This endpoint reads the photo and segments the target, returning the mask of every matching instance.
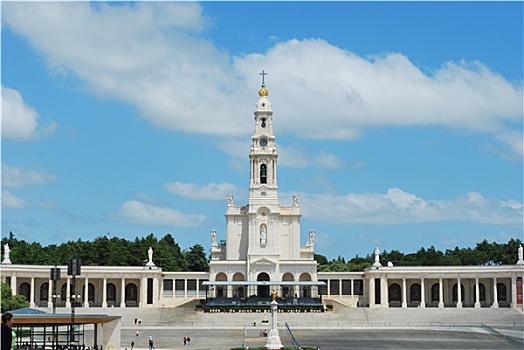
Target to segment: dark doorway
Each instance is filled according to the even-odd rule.
[[[260,297],[269,297],[270,294],[269,293],[270,286],[268,285],[258,285],[257,288],[257,296]],[[260,273],[257,278],[257,281],[266,281],[266,282],[270,281],[270,278],[268,274],[266,273]]]

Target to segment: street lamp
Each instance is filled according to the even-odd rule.
[[[50,278],[53,282],[53,295],[52,293],[53,301],[53,314],[57,313],[56,312],[56,299],[61,297],[57,293],[57,282],[60,278],[61,269],[59,268],[55,265],[54,267],[50,269]]]
[[[60,297],[60,296],[57,292],[57,285],[58,281],[60,278],[60,274],[61,270],[55,265],[50,271],[50,278],[53,282],[53,292],[52,296],[53,310],[53,314],[57,313],[56,312],[56,305],[57,301]],[[53,338],[53,345],[57,344],[56,345],[56,349],[58,346],[57,326],[53,323],[53,330],[52,328]],[[55,346],[53,346],[54,350]]]
[[[54,294],[52,295],[53,305],[53,314],[57,313],[56,312],[56,308],[57,300],[61,298],[61,295]]]
[[[75,317],[75,309],[76,299],[75,288],[76,276],[81,274],[81,260],[77,258],[74,258],[69,261],[68,268],[68,275],[72,276],[72,281],[70,298],[74,298],[71,304],[71,317],[70,336],[70,340],[71,346],[75,341],[74,331]]]
[[[72,303],[77,304],[77,303],[81,303],[81,295],[71,295],[70,298],[72,299]]]

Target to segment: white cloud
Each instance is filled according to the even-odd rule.
[[[509,82],[480,62],[444,62],[440,69],[428,75],[401,53],[385,53],[364,58],[322,40],[310,39],[282,41],[265,53],[253,53],[233,58],[204,37],[207,20],[199,4],[191,2],[147,2],[114,5],[98,4],[94,6],[87,2],[27,3],[3,3],[3,19],[6,24],[27,38],[45,57],[52,70],[80,78],[91,92],[101,97],[122,100],[136,106],[145,118],[158,127],[194,133],[218,135],[244,135],[250,132],[251,118],[244,117],[246,104],[255,103],[255,92],[260,83],[257,72],[263,67],[271,73],[268,85],[275,112],[275,123],[281,132],[289,132],[305,138],[326,139],[351,139],[359,136],[364,127],[379,126],[437,125],[491,134],[496,142],[513,153],[522,154],[522,118],[523,92],[521,87]],[[324,166],[334,166],[329,160]]]
[[[2,137],[20,140],[27,140],[34,139],[40,136],[53,133],[58,127],[57,123],[53,121],[45,125],[39,125],[39,114],[30,106],[25,102],[19,92],[10,88],[2,86],[1,115]]]
[[[2,209],[22,209],[28,206],[28,203],[24,200],[20,198],[17,197],[11,193],[7,191],[2,191]]]
[[[36,137],[36,132],[38,124],[38,113],[24,102],[20,93],[13,89],[2,86],[2,104],[1,108],[2,114],[2,137],[17,139],[31,139]]]
[[[145,225],[176,226],[174,227],[197,227],[202,225],[205,223],[206,219],[205,215],[199,214],[186,214],[175,209],[155,206],[134,200],[126,201],[120,210],[112,215],[115,218],[131,222],[136,224]]]
[[[497,153],[499,153],[504,157],[511,157],[514,155],[520,156],[520,160],[522,160],[522,156],[524,153],[524,141],[522,132],[519,132],[511,130],[504,130],[494,136],[500,143],[500,145],[497,149]]]
[[[56,175],[30,169],[25,169],[8,165],[2,162],[2,186],[13,188],[20,188],[32,185],[50,183],[58,180]]]
[[[523,204],[515,200],[510,200],[506,202],[484,198],[480,193],[469,193],[452,200],[427,200],[405,192],[397,188],[392,188],[385,194],[374,193],[335,195],[326,193],[309,195],[305,194],[300,194],[302,210],[302,214],[308,217],[316,217],[322,220],[340,224],[357,224],[386,225],[408,223],[433,222],[446,221],[483,223],[501,225],[522,225]]]
[[[229,154],[232,158],[239,159],[243,161],[246,159],[247,151],[249,149],[250,145],[246,142],[235,140],[230,140],[227,142],[221,142],[218,146],[224,153]]]
[[[113,5],[101,4],[93,6],[88,2],[57,2],[45,3],[6,4],[3,8],[3,19],[5,23],[24,36],[45,56],[50,68],[57,74],[72,75],[86,82],[86,88],[102,98],[117,99],[135,105],[152,124],[164,128],[209,134],[232,134],[247,130],[250,120],[246,117],[244,123],[239,123],[238,116],[243,114],[240,106],[232,108],[231,94],[235,91],[246,91],[244,84],[231,70],[229,55],[215,48],[207,39],[199,37],[198,32],[205,27],[206,19],[201,13],[201,5],[195,2],[145,2]]]
[[[200,185],[192,183],[184,183],[176,181],[171,183],[165,183],[164,187],[168,192],[182,197],[199,200],[225,200],[228,194],[238,193],[239,189],[235,185],[226,182],[218,184],[214,183],[204,185]]]
[[[291,146],[285,147],[277,146],[280,161],[279,164],[285,167],[298,168],[314,167],[330,169],[336,169],[341,167],[343,162],[339,158],[332,154],[325,152],[311,152]]]
[[[264,55],[252,54],[236,60],[236,68],[248,76],[253,66],[262,65],[271,73],[271,83],[280,89],[274,96],[273,105],[284,106],[281,114],[290,115],[287,127],[292,123],[294,129],[313,138],[350,138],[362,127],[378,125],[442,125],[476,131],[490,132],[502,128],[501,124],[506,121],[522,122],[522,88],[513,85],[479,62],[447,62],[432,76],[426,75],[405,56],[399,53],[390,53],[365,59],[345,50],[333,46],[322,40],[291,40],[277,45]],[[317,128],[319,119],[315,115],[322,115],[322,129]],[[286,103],[276,102],[286,98]]]

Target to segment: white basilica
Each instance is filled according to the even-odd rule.
[[[285,300],[291,297],[309,298],[318,295],[317,285],[325,285],[317,282],[317,264],[314,258],[314,232],[310,231],[308,243],[304,246],[300,246],[300,213],[299,198],[295,194],[292,206],[283,206],[279,204],[277,177],[277,162],[278,154],[273,131],[273,114],[268,96],[269,90],[263,84],[258,92],[259,96],[254,114],[255,129],[253,134],[250,155],[250,176],[249,201],[247,205],[240,206],[234,205],[232,195],[228,196],[226,215],[226,245],[217,245],[215,232],[211,231],[212,241],[209,281],[205,285],[213,286],[212,297],[238,298],[240,303],[248,296],[269,298],[270,289],[279,289],[279,296]]]
[[[9,259],[9,248],[5,246],[0,278],[11,286],[14,294],[23,295],[33,308],[71,307],[73,302],[79,308],[135,307],[142,308],[175,307],[194,300],[205,300],[209,305],[220,304],[264,303],[270,296],[271,291],[275,290],[281,304],[321,306],[327,302],[336,303],[349,309],[353,307],[388,308],[426,307],[445,308],[476,307],[508,307],[522,309],[524,266],[521,246],[515,254],[516,265],[496,266],[454,266],[410,267],[382,266],[377,248],[373,266],[364,272],[317,272],[317,264],[314,258],[314,230],[301,235],[299,198],[295,195],[292,206],[279,205],[277,178],[277,162],[278,154],[272,127],[273,114],[266,87],[262,84],[254,113],[254,129],[250,153],[250,176],[249,199],[247,205],[235,205],[233,196],[228,196],[226,212],[226,231],[225,244],[217,243],[217,232],[211,231],[211,256],[209,272],[165,272],[154,264],[153,251],[143,252],[150,257],[146,265],[141,267],[85,266],[75,279],[65,273],[67,266],[59,266],[64,272],[57,281],[50,276],[51,266],[21,265]]]

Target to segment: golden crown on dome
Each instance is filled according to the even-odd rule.
[[[259,96],[262,97],[268,96],[269,92],[269,91],[265,86],[263,83],[262,86],[258,91]]]

